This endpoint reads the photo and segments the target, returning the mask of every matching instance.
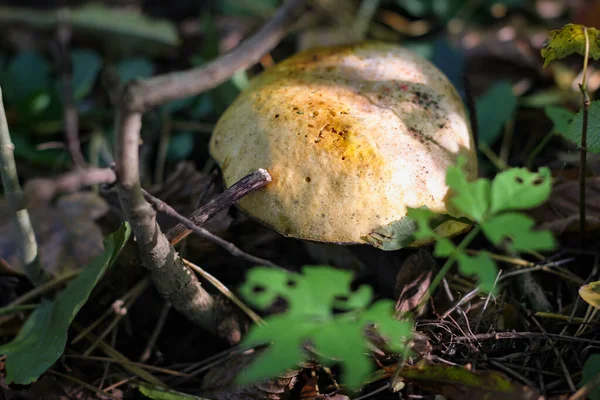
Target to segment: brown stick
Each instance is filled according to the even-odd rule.
[[[189,218],[196,226],[201,226],[207,221],[222,210],[226,209],[251,192],[262,187],[271,181],[271,176],[265,169],[259,169],[246,176],[203,206],[197,209]],[[180,223],[166,233],[167,237],[172,245],[175,245],[189,235],[192,231],[184,223]]]
[[[82,167],[86,165],[85,160],[81,152],[79,137],[79,117],[73,94],[72,80],[73,76],[73,67],[70,57],[69,46],[72,34],[71,17],[69,9],[60,10],[58,17],[58,24],[56,32],[57,41],[59,46],[59,58],[61,77],[63,88],[64,114],[64,125],[66,144],[75,166]]]
[[[31,179],[25,184],[24,189],[26,200],[29,205],[44,204],[49,203],[57,194],[64,193],[74,192],[84,187],[99,184],[107,184],[114,183],[116,179],[116,175],[113,169],[109,168],[89,168],[63,174],[55,178],[45,178]]]
[[[118,102],[116,122],[116,156],[117,188],[121,205],[135,235],[142,263],[149,271],[158,292],[180,312],[193,322],[216,334],[220,334],[234,342],[242,336],[234,331],[240,330],[243,323],[232,314],[227,316],[231,322],[223,325],[228,327],[227,333],[217,327],[217,314],[222,310],[210,294],[203,289],[196,277],[183,263],[156,222],[156,212],[144,198],[140,182],[138,146],[140,140],[141,114],[145,109],[169,101],[194,95],[211,88],[226,80],[238,69],[249,66],[277,44],[287,31],[287,27],[296,17],[304,7],[305,0],[288,0],[276,13],[273,19],[266,24],[259,32],[228,54],[199,69],[180,73],[170,74],[131,84],[126,88]]]
[[[231,77],[235,71],[247,68],[257,62],[277,45],[287,32],[289,25],[295,22],[306,6],[307,0],[287,0],[277,11],[271,20],[262,27],[257,33],[230,52],[205,65],[201,68],[167,74],[130,84],[126,89],[125,97],[130,111],[141,112],[172,100],[188,97],[211,89],[221,84]]]

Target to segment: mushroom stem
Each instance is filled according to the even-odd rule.
[[[248,194],[262,187],[271,181],[271,177],[267,170],[261,168],[249,174],[244,177],[206,204],[195,211],[188,219],[195,225],[201,226],[207,221],[219,212],[228,208]],[[166,234],[171,244],[175,245],[193,232],[184,223],[180,223],[169,230]]]

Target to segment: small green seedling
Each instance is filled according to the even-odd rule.
[[[547,200],[551,191],[551,175],[549,169],[543,168],[536,173],[520,168],[509,169],[497,175],[493,180],[479,179],[470,183],[458,162],[459,166],[450,167],[447,172],[446,181],[454,193],[450,200],[455,207],[476,223],[475,227],[457,247],[450,239],[439,237],[432,228],[431,222],[437,215],[426,209],[410,209],[407,215],[417,221],[418,229],[413,236],[418,240],[434,238],[436,241],[434,255],[441,257],[449,257],[448,261],[433,281],[429,293],[433,292],[447,271],[457,261],[460,273],[467,275],[476,275],[479,280],[480,290],[487,293],[493,290],[497,272],[497,266],[491,257],[483,251],[475,256],[468,255],[464,250],[480,231],[497,247],[513,253],[532,251],[542,251],[554,248],[555,242],[550,232],[533,230],[534,222],[532,218],[516,211],[537,207]]]
[[[317,359],[324,365],[329,366],[339,362],[342,366],[344,382],[351,388],[358,388],[373,369],[370,359],[366,329],[373,326],[386,340],[391,351],[403,351],[412,331],[412,321],[399,321],[394,318],[394,302],[390,300],[379,300],[372,304],[372,289],[364,285],[353,291],[350,286],[352,279],[350,272],[327,267],[304,266],[301,274],[265,267],[256,267],[250,271],[240,291],[244,298],[252,305],[260,309],[265,309],[270,306],[279,298],[285,299],[289,307],[284,314],[271,316],[263,326],[254,326],[241,344],[243,349],[265,344],[270,344],[254,363],[238,377],[238,383],[244,384],[276,376],[291,368],[296,368],[298,364],[310,356]]]

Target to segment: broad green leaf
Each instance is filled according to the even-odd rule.
[[[438,238],[435,245],[434,254],[437,257],[448,257],[456,250],[456,246],[452,242],[452,241],[446,238]]]
[[[510,83],[503,81],[496,83],[481,96],[476,101],[476,111],[479,130],[479,141],[488,145],[492,146],[502,133],[504,125],[513,118],[517,107],[517,98],[514,94]]]
[[[573,24],[569,23],[559,29],[550,31],[548,44],[541,49],[541,54],[544,59],[544,67],[547,67],[552,60],[564,58],[572,54],[577,53],[583,56],[585,55],[585,41],[584,25]],[[597,61],[600,57],[600,30],[589,27],[588,29],[589,47],[589,53],[590,57]]]
[[[116,68],[121,84],[125,84],[130,81],[136,79],[142,79],[151,77],[154,73],[154,64],[149,60],[145,58],[130,58],[122,61],[117,64]]]
[[[531,217],[518,213],[511,212],[497,215],[496,215],[481,224],[481,228],[488,239],[496,246],[501,246],[506,239],[508,250],[521,252],[524,251],[539,251],[552,250],[555,246],[555,242],[551,232],[547,230],[539,231],[533,231],[534,221]]]
[[[587,302],[590,305],[600,310],[600,281],[595,281],[583,286],[579,290],[579,294],[583,300]]]
[[[587,151],[594,153],[600,153],[600,100],[596,100],[590,103],[588,111],[587,147]],[[574,143],[578,146],[581,146],[581,141],[583,121],[583,110],[580,110],[571,121],[567,135],[563,135],[566,139]]]
[[[560,134],[566,136],[569,130],[569,126],[575,115],[573,112],[563,107],[547,106],[544,110],[547,117],[550,118],[553,123],[552,131]]]
[[[372,289],[363,285],[354,292],[350,286],[352,276],[349,272],[327,267],[312,267],[304,266],[301,274],[263,267],[254,268],[248,274],[247,280],[239,291],[249,303],[265,308],[279,298],[285,299],[289,307],[286,313],[268,318],[265,325],[253,327],[241,343],[242,349],[264,344],[270,345],[237,379],[238,383],[244,384],[276,376],[291,368],[298,368],[298,363],[309,357],[305,350],[307,342],[313,345],[315,354],[324,365],[341,363],[345,384],[353,388],[358,388],[373,368],[368,355],[368,340],[365,334],[366,326],[373,324],[383,336],[389,339],[390,348],[401,349],[411,333],[412,322],[406,321],[401,322],[394,319],[394,303],[390,301],[380,301],[367,308],[372,298]],[[340,305],[351,312],[334,313],[334,308]]]
[[[496,213],[507,210],[526,209],[537,207],[547,200],[551,192],[552,182],[551,171],[545,167],[540,169],[537,173],[531,172],[524,168],[511,168],[497,175],[492,182],[491,189],[491,212]]]
[[[591,354],[588,358],[584,364],[582,371],[582,377],[580,386],[584,385],[596,377],[600,372],[600,354]],[[600,387],[596,387],[588,396],[589,400],[600,400]]]
[[[86,302],[92,290],[104,273],[113,263],[130,236],[131,232],[129,224],[123,224],[118,230],[107,237],[104,242],[105,250],[72,281],[68,285],[53,301],[44,303],[34,311],[24,325],[21,331],[13,341],[0,347],[0,354],[6,354],[6,379],[8,383],[27,384],[33,382],[43,373],[54,364],[63,352],[67,338],[67,331],[71,323],[81,308]]]
[[[190,156],[193,150],[194,138],[194,134],[191,132],[177,132],[170,138],[167,151],[167,158],[168,162],[174,163],[185,159]]]
[[[167,390],[160,387],[148,384],[143,383],[139,383],[135,385],[138,386],[138,390],[146,397],[153,400],[208,400],[208,399],[187,394],[171,390]]]
[[[76,100],[79,100],[85,97],[91,90],[98,76],[101,67],[102,61],[99,55],[94,51],[82,49],[71,51],[71,58],[73,70],[72,84],[73,88],[73,94]]]
[[[459,166],[452,166],[447,169],[446,182],[455,194],[450,200],[455,207],[475,221],[481,222],[485,217],[490,205],[490,184],[489,180],[483,179],[478,179],[472,182],[467,181],[465,174]]]
[[[36,51],[24,51],[19,53],[11,59],[7,69],[3,75],[2,86],[4,101],[8,103],[12,103],[29,97],[41,91],[49,90],[50,67],[48,63],[42,55]]]
[[[474,256],[471,256],[465,253],[458,254],[457,258],[458,268],[461,274],[468,276],[475,275],[478,279],[478,283],[482,292],[492,292],[494,288],[494,283],[498,272],[496,264],[487,253],[482,252]]]

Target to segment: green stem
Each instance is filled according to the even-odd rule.
[[[583,100],[582,131],[581,137],[580,160],[580,169],[579,184],[580,188],[579,207],[580,232],[583,234],[585,230],[585,222],[586,218],[585,201],[586,183],[585,181],[587,157],[587,141],[588,119],[588,111],[590,103],[590,99],[586,89],[586,81],[589,52],[589,39],[587,27],[583,28],[585,39],[585,50],[583,70],[582,83],[579,85]]]
[[[537,145],[533,150],[527,160],[526,165],[527,169],[531,170],[533,166],[533,164],[538,155],[545,146],[549,143],[550,139],[554,137],[555,133],[551,131],[546,135],[544,137]]]
[[[36,309],[39,305],[40,304],[27,304],[23,305],[18,305],[10,307],[6,307],[0,308],[0,315],[12,314]]]
[[[13,221],[15,227],[20,259],[24,270],[33,284],[38,285],[48,280],[48,277],[40,267],[38,256],[38,248],[37,243],[28,212],[24,204],[24,196],[19,182],[14,155],[14,144],[12,143],[9,130],[2,99],[2,92],[0,88],[0,173],[4,190],[5,196],[12,212],[14,212]]]
[[[419,310],[424,306],[429,299],[433,294],[441,282],[456,261],[459,254],[463,253],[465,249],[475,238],[480,232],[480,227],[476,225],[464,238],[452,253],[448,259],[431,283],[427,292],[421,300],[417,310]]]

